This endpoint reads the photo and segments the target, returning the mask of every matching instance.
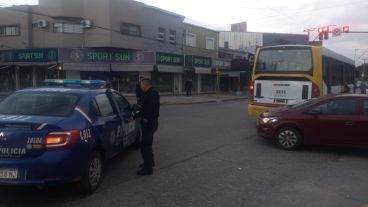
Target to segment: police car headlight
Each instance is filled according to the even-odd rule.
[[[264,124],[268,124],[275,123],[279,121],[279,117],[265,117],[261,119],[261,122]]]

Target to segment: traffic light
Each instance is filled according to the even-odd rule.
[[[323,35],[325,40],[328,40],[329,31],[329,27],[324,27],[323,30]]]
[[[344,33],[348,33],[349,31],[349,26],[343,26],[343,31]]]
[[[319,40],[321,40],[322,42],[323,38],[323,28],[318,28],[318,34]]]

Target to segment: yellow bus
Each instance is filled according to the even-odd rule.
[[[355,62],[350,59],[321,46],[297,45],[276,45],[257,49],[251,80],[250,93],[250,98],[248,104],[248,114],[256,116],[270,108],[295,104],[301,101],[331,93],[339,93],[343,85],[347,83],[353,89]]]

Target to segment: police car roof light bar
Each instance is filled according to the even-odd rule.
[[[106,88],[106,81],[98,80],[82,80],[64,79],[46,79],[45,81],[45,85],[48,86],[75,86],[84,87],[101,88]]]

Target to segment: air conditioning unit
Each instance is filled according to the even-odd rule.
[[[49,22],[46,20],[40,20],[36,23],[38,28],[47,28],[49,26]]]
[[[91,28],[93,25],[92,20],[86,19],[85,20],[81,20],[81,23],[84,28]]]

